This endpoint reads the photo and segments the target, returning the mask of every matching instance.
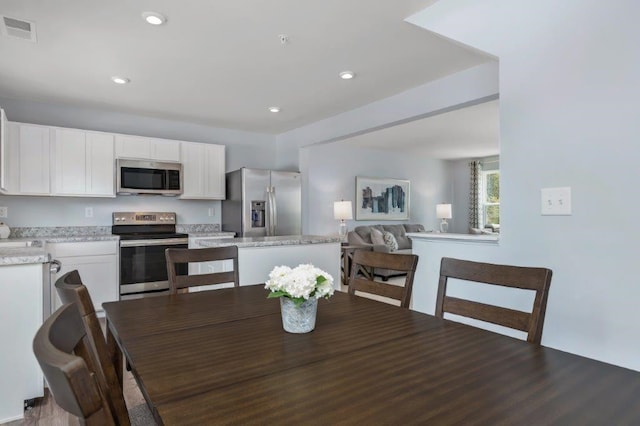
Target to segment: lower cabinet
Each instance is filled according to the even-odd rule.
[[[24,400],[31,399],[43,396],[43,375],[32,350],[32,343],[36,332],[42,323],[43,283],[43,264],[25,264],[23,265],[0,266],[0,289],[2,293],[0,300],[0,338],[3,344],[0,354],[0,424],[23,418],[24,408]]]
[[[47,246],[53,258],[59,260],[62,265],[60,270],[52,279],[51,286],[51,313],[62,305],[54,286],[56,279],[68,272],[77,269],[84,284],[88,290],[97,312],[103,312],[102,303],[119,300],[118,281],[118,241],[77,242],[59,243],[49,243]]]

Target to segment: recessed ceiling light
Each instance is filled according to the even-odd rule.
[[[130,82],[130,79],[128,78],[116,76],[114,76],[110,78],[114,83],[122,85]]]
[[[272,106],[268,108],[270,112],[275,113],[276,113],[280,112],[281,108],[276,106]]]
[[[161,25],[165,23],[166,19],[163,15],[156,12],[152,12],[148,11],[142,13],[142,17],[144,18],[146,22],[152,25]]]
[[[353,79],[355,76],[355,72],[346,70],[348,71],[343,71],[339,73],[340,78],[344,79],[345,80]]]

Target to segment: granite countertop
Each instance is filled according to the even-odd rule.
[[[44,243],[82,242],[101,241],[117,241],[120,237],[111,234],[111,227],[103,227],[88,226],[84,227],[18,227],[11,230],[10,239],[0,240],[0,266],[48,262],[50,257]]]
[[[491,243],[498,243],[499,239],[499,234],[467,234],[445,233],[423,232],[419,232],[417,233],[407,233],[407,236],[413,239],[421,239],[437,241],[461,241],[468,242]]]
[[[45,249],[42,241],[34,240],[0,240],[0,266],[5,265],[31,264],[36,263],[44,263],[50,260],[49,254]]]
[[[235,245],[240,248],[253,247],[283,246],[286,245],[303,245],[329,243],[340,243],[342,239],[338,236],[325,236],[303,235],[294,235],[290,236],[251,237],[238,238],[209,239],[198,240],[197,244],[203,247],[222,247]]]
[[[190,232],[188,233],[189,237],[202,238],[210,237],[213,238],[232,238],[236,235],[235,234],[234,232],[228,232],[215,231],[211,232]]]

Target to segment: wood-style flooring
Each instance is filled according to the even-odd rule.
[[[75,426],[80,424],[77,418],[63,410],[58,406],[50,393],[45,388],[45,397],[36,399],[34,407],[30,410],[25,412],[24,419],[1,424],[4,426]],[[146,403],[131,372],[125,370],[123,380],[123,391],[126,404],[128,409]],[[105,323],[104,318],[99,318],[100,323],[104,333],[105,331]]]
[[[73,426],[80,425],[76,417],[67,413],[58,406],[49,392],[45,388],[45,396],[36,400],[35,406],[30,410],[25,412],[25,416],[23,420],[18,420],[2,424],[4,426]],[[131,373],[125,371],[124,382],[124,395],[127,406],[130,409],[135,406],[146,403]]]

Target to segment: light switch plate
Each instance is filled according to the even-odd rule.
[[[556,188],[543,188],[541,191],[541,215],[572,215],[571,198],[571,187],[558,187]]]
[[[7,218],[8,216],[8,207],[0,207],[0,218]]]

